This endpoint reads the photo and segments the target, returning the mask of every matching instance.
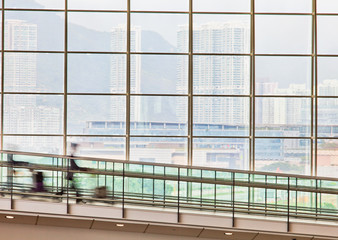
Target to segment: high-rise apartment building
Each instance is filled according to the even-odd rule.
[[[4,102],[4,133],[27,134],[53,134],[62,132],[62,122],[61,117],[62,110],[56,107],[45,106],[38,101],[39,96],[31,94],[12,94],[10,95],[5,95]],[[37,86],[38,70],[37,61],[38,53],[5,53],[4,76],[5,81],[4,88],[4,92],[20,92],[33,93],[38,91]],[[9,50],[26,51],[36,51],[38,48],[38,28],[36,24],[31,23],[21,20],[6,20],[5,27],[5,48]],[[24,149],[31,148],[33,152],[35,148],[39,144],[42,148],[50,146],[54,146],[58,145],[53,138],[47,138],[36,140],[37,138],[26,136],[28,137],[13,137],[8,143],[12,149]],[[7,142],[4,147],[6,148]]]
[[[194,107],[194,123],[208,123],[237,124],[247,124],[249,120],[249,105],[246,98],[240,97],[215,97],[212,95],[240,95],[249,94],[250,86],[249,72],[250,66],[249,58],[240,56],[195,55],[193,59],[193,94],[210,95],[209,97],[194,97],[193,101]],[[239,22],[212,22],[197,26],[194,26],[193,41],[193,51],[196,53],[243,53],[249,52],[249,45],[248,45],[250,34],[247,24]],[[189,65],[185,62],[180,62],[178,68],[178,75],[177,92],[182,93],[186,84],[185,79],[181,77],[187,71],[186,66]],[[184,48],[188,40],[188,26],[181,26],[178,32],[178,48]],[[181,108],[181,104],[177,104],[177,112],[187,111]]]

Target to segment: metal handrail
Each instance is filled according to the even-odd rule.
[[[177,209],[178,222],[181,209],[229,212],[234,218],[236,213],[242,213],[269,216],[280,216],[287,217],[287,223],[292,218],[304,218],[320,220],[329,220],[338,221],[338,209],[332,209],[318,204],[323,200],[318,198],[322,194],[330,194],[338,199],[338,188],[320,187],[323,181],[332,181],[334,186],[338,185],[338,179],[330,178],[322,178],[290,174],[282,174],[213,168],[201,167],[203,168],[169,164],[158,164],[85,157],[72,157],[68,156],[8,151],[2,151],[2,161],[0,161],[0,169],[16,169],[27,169],[53,173],[48,178],[53,181],[65,181],[65,184],[48,186],[48,193],[44,192],[34,193],[29,191],[30,184],[18,184],[13,181],[21,178],[13,175],[4,175],[8,182],[0,181],[0,196],[10,196],[12,201],[14,196],[21,196],[28,197],[33,196],[41,198],[66,199],[67,208],[68,212],[71,201],[83,199],[90,203],[103,202],[107,204],[121,203],[123,211],[127,204],[145,205],[155,207],[164,207]],[[107,185],[107,178],[111,179],[108,186],[114,186],[114,179],[118,177],[121,190],[113,189],[107,191],[107,195],[102,198],[93,196],[94,189],[82,188],[77,190],[81,195],[74,195],[68,181],[63,179],[69,172],[93,175],[97,180],[98,187],[99,176],[105,180],[103,185]],[[106,163],[104,169],[100,169],[97,163],[97,169],[93,168],[84,170],[69,170],[70,159],[75,159],[81,161],[91,161],[113,163],[108,169]],[[50,158],[54,159],[51,164],[20,164],[20,161],[15,164],[6,158],[7,154],[29,156],[35,161],[37,157]],[[292,192],[303,192],[312,196],[315,203],[303,207],[296,197],[296,204],[291,203],[291,196]],[[266,189],[264,195],[266,203],[252,201],[249,193],[256,189]],[[167,195],[166,188],[160,194],[155,192],[155,181],[160,181],[164,187],[171,182],[172,186],[177,186],[176,190]],[[129,179],[135,179],[142,184],[142,192],[129,191]],[[218,199],[216,194],[218,186],[228,186],[229,191],[225,193],[223,188],[222,194],[227,194],[230,200]],[[246,200],[240,201],[237,196],[237,188],[244,188],[248,193]],[[152,193],[144,193],[144,181],[152,181]],[[196,191],[188,184],[200,184],[200,196],[187,193]],[[267,190],[274,192],[276,198],[273,203],[267,202]],[[202,195],[204,183],[214,192],[210,195]],[[282,191],[285,195],[280,201],[276,200],[278,191]],[[191,169],[199,170],[200,176],[193,175]],[[66,195],[55,195],[59,189],[66,192]],[[201,174],[203,170],[210,171],[211,175],[207,176]],[[145,170],[144,166],[152,166],[152,171]],[[163,167],[160,172],[155,171],[155,167]],[[306,181],[311,180],[309,184],[301,184],[302,180]],[[170,168],[176,168],[173,172],[165,171]],[[271,181],[267,176],[272,176],[275,181]],[[181,184],[186,184],[186,189],[181,188]],[[135,169],[133,165],[143,166]],[[119,167],[115,169],[117,163]],[[223,173],[218,175],[215,173]]]

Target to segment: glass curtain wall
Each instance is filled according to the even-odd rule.
[[[332,0],[128,0],[1,0],[1,149],[61,154],[68,154],[70,142],[80,143],[79,155],[164,163],[325,176],[337,176],[338,169],[338,34],[338,2]]]

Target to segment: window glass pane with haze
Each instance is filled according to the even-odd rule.
[[[189,0],[131,0],[131,10],[134,11],[185,11],[189,11]]]
[[[68,15],[68,50],[77,51],[93,51],[116,52],[122,52],[126,51],[126,42],[127,32],[126,24],[127,18],[125,13],[108,13],[106,12],[102,13],[80,12],[70,12]]]
[[[234,94],[238,95],[243,94],[249,94],[250,90],[250,57],[246,56],[210,56],[206,55],[202,56],[197,56],[195,55],[193,59],[193,90],[194,94],[200,94],[217,95],[228,94],[226,95]]]
[[[4,102],[4,132],[11,134],[63,134],[63,96],[47,95],[35,95],[27,94],[23,95],[19,94],[11,94],[9,95],[5,95]]]
[[[74,93],[126,93],[126,56],[123,54],[68,54],[68,91]]]
[[[61,93],[63,92],[64,72],[64,54],[52,53],[5,53],[4,57],[5,61],[4,72],[4,87],[6,92],[48,92]]]
[[[255,24],[256,28],[256,40],[255,38],[256,53],[279,54],[310,54],[311,52],[312,16],[295,16],[273,15],[255,15],[256,20]]]
[[[249,136],[249,97],[194,97],[193,102],[194,103],[193,110],[193,127],[194,135],[203,136]]]
[[[77,95],[73,96],[68,96],[67,121],[67,130],[69,134],[94,135],[121,135],[125,134],[125,124],[124,124],[126,117],[126,100],[125,96],[100,96]],[[112,126],[119,125],[116,128]]]
[[[338,13],[338,1],[336,0],[317,0],[317,12],[320,13]]]
[[[68,9],[89,10],[126,10],[127,8],[127,0],[68,0]]]
[[[44,11],[8,11],[5,15],[5,50],[28,50],[35,51],[39,50],[48,51],[64,51],[64,18],[62,18],[62,13],[50,11],[42,12]]]
[[[251,1],[249,0],[235,0],[237,1],[229,0],[193,0],[193,11],[200,12],[249,12],[252,10],[250,9]]]
[[[194,14],[193,19],[194,23],[193,30],[193,51],[196,53],[250,53],[250,15],[243,15],[203,14]]]
[[[312,65],[311,57],[292,57],[284,56],[280,57],[276,56],[256,56],[255,61],[255,72],[256,76],[255,81],[255,91],[256,95],[303,95],[303,96],[311,94],[311,73]]]
[[[187,135],[187,129],[188,131],[187,123],[188,119],[187,115],[188,109],[188,97],[164,96],[131,96],[130,127],[130,132],[134,135],[143,135],[180,136]]]
[[[136,54],[131,56],[131,93],[154,94],[187,94],[188,84],[188,56],[162,55],[140,55]]]
[[[309,137],[311,133],[311,98],[285,98],[281,97],[277,98],[271,97],[256,97],[255,116],[255,126],[256,136],[283,137]]]
[[[189,15],[185,14],[141,13],[131,13],[131,52],[159,52],[180,53],[188,51],[188,29]]]
[[[5,0],[5,4],[6,8],[17,8],[36,9],[64,9],[65,7],[65,1],[63,0]]]
[[[255,11],[258,12],[271,12],[286,13],[311,13],[312,11],[312,0],[255,0]]]
[[[187,165],[187,138],[172,138],[168,137],[164,138],[160,137],[132,137],[130,140],[130,161],[138,161],[154,163],[176,164]]]
[[[317,18],[318,26],[317,24],[318,38],[318,54],[338,54],[338,43],[336,40],[338,37],[338,31],[335,30],[338,28],[338,16],[318,16]]]
[[[338,63],[338,58],[334,57],[319,57],[317,58],[318,68],[318,95],[323,96],[338,96],[338,67],[337,69]]]
[[[193,166],[214,167],[219,168],[234,169],[249,170],[249,140],[241,138],[195,138],[193,141]]]
[[[63,137],[61,136],[4,136],[3,145],[4,143],[4,149],[15,151],[31,152],[38,153],[54,154],[61,155],[63,152]]]
[[[280,173],[293,174],[310,174],[311,170],[311,140],[307,139],[292,139],[274,138],[269,139],[255,139],[255,170],[260,171]]]

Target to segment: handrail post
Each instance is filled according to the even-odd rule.
[[[290,177],[288,177],[288,182],[287,197],[287,206],[288,204],[287,209],[287,232],[291,231],[290,230]]]
[[[177,175],[178,181],[178,192],[177,197],[178,195],[177,202],[177,223],[181,222],[180,221],[180,168],[178,168],[178,177]]]
[[[70,212],[69,201],[69,180],[67,176],[66,180],[67,178],[66,182],[67,194],[66,193],[67,201],[67,214],[71,213]],[[66,176],[70,175],[69,174],[69,168],[70,160],[67,156],[66,160],[67,164],[67,169]]]
[[[125,216],[125,163],[123,163],[123,174],[122,178],[123,176],[122,181],[122,218],[126,217]]]
[[[235,172],[232,172],[232,197],[231,195],[232,199],[232,227],[235,227]]]

